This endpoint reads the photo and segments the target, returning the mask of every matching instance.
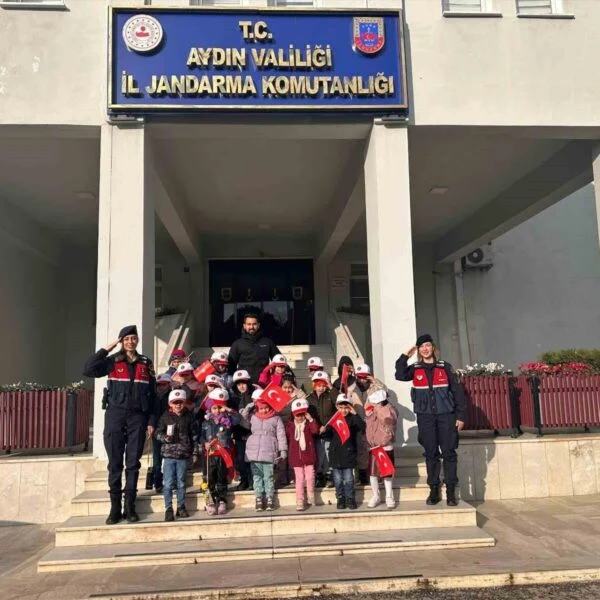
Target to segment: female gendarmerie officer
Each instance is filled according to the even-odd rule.
[[[440,455],[443,459],[444,477],[447,495],[447,505],[457,506],[455,490],[458,483],[457,472],[457,450],[459,438],[458,432],[463,429],[466,416],[466,399],[463,389],[457,381],[450,363],[439,360],[437,350],[430,335],[426,334],[418,337],[415,345],[397,360],[395,378],[401,381],[412,381],[411,395],[417,419],[419,443],[424,447],[427,471],[427,480],[430,490],[426,503],[431,506],[441,501],[440,480]],[[407,360],[417,352],[417,361],[409,366]]]
[[[120,332],[118,340],[95,353],[85,364],[84,376],[98,378],[108,375],[107,392],[108,403],[105,415],[104,434],[104,442],[108,457],[108,479],[111,508],[106,524],[115,524],[121,520],[121,509],[123,458],[125,453],[125,470],[126,478],[124,494],[124,507],[123,516],[129,523],[140,520],[135,510],[135,503],[140,465],[147,431],[150,436],[154,431],[156,389],[154,372],[151,360],[146,356],[137,353],[136,349],[139,340],[136,325],[124,327]],[[110,356],[109,354],[120,342],[122,350]]]

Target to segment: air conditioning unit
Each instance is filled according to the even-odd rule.
[[[471,252],[463,258],[463,265],[465,269],[488,269],[492,267],[494,263],[493,258],[492,244],[490,243]]]

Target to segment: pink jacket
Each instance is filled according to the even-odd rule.
[[[369,447],[390,446],[394,444],[395,439],[398,416],[397,410],[389,402],[386,406],[374,405],[374,409],[366,418],[366,437]]]

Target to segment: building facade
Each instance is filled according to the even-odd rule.
[[[360,334],[376,373],[393,386],[395,359],[425,329],[437,335],[445,355],[456,364],[485,359],[503,361],[512,366],[546,346],[592,344],[600,324],[574,326],[571,302],[591,316],[598,293],[596,202],[590,184],[598,174],[597,139],[600,134],[599,81],[593,74],[600,10],[597,0],[400,0],[352,1],[322,0],[304,7],[300,19],[317,10],[347,9],[360,18],[382,11],[402,11],[401,41],[404,52],[407,109],[353,110],[222,110],[108,110],[115,34],[106,0],[69,0],[50,2],[0,2],[0,173],[2,320],[6,343],[0,370],[2,380],[28,379],[56,383],[78,379],[85,355],[114,338],[123,323],[137,322],[144,352],[152,354],[155,303],[193,313],[193,346],[227,345],[239,328],[239,317],[249,305],[264,311],[268,330],[282,345],[331,343],[328,320],[333,310],[369,308],[368,333]],[[138,2],[117,5],[162,19],[156,8],[213,12],[192,2]],[[495,265],[490,270],[462,270],[461,258],[494,240]],[[277,15],[279,3],[245,2],[227,11],[258,8]],[[531,271],[547,275],[522,296]],[[403,387],[395,388],[400,405],[411,407]],[[122,84],[135,97],[136,81],[124,79]],[[520,310],[535,304],[526,320]],[[561,271],[559,290],[552,269]],[[572,250],[582,244],[585,259]]]

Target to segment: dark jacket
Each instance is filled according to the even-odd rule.
[[[347,364],[353,367],[355,366],[351,358],[347,356],[342,356],[339,361],[338,366],[338,378],[334,381],[333,385],[339,393],[341,390],[341,379],[343,370],[343,366]],[[356,379],[354,375],[348,376],[348,387],[352,386],[355,383]]]
[[[326,390],[319,398],[314,390],[306,398],[309,403],[309,411],[312,417],[316,419],[320,425],[326,425],[337,410],[336,403],[337,395],[337,390]]]
[[[151,361],[146,355],[137,354],[135,362],[129,362],[125,354],[121,352],[109,356],[107,351],[101,348],[85,363],[83,376],[97,378],[108,376],[107,391],[108,406],[143,412],[149,416],[149,424],[153,426],[156,422],[156,384],[153,366]]]
[[[161,454],[164,458],[181,459],[187,459],[194,455],[199,455],[199,449],[197,443],[198,430],[196,420],[193,414],[185,410],[179,415],[167,410],[163,414],[160,418],[158,424],[155,434],[156,439],[162,443],[161,450]],[[174,433],[168,442],[166,435],[168,425],[174,425]]]
[[[240,415],[235,412],[229,412],[223,417],[221,414],[219,420],[215,420],[211,412],[206,415],[201,427],[200,442],[202,444],[210,442],[216,439],[224,448],[228,448],[232,446],[232,441],[233,429],[240,421]]]
[[[432,363],[416,363],[408,365],[409,356],[402,354],[396,362],[396,369],[395,378],[400,381],[414,381],[415,369],[424,369],[428,384],[425,390],[412,387],[411,396],[416,414],[440,414],[455,413],[458,420],[465,421],[467,414],[466,398],[463,387],[457,380],[451,364],[444,361],[439,361]],[[436,368],[444,370],[448,386],[434,386],[434,376]]]
[[[315,439],[319,431],[319,424],[313,419],[310,423],[307,419],[305,422],[304,434],[306,443],[306,447],[304,451],[300,448],[300,443],[295,438],[295,424],[294,420],[289,421],[285,426],[286,434],[288,442],[288,463],[290,467],[299,467],[309,465],[315,465],[317,459]]]
[[[355,468],[357,465],[357,437],[359,433],[365,432],[365,422],[358,415],[348,414],[345,418],[350,431],[350,437],[343,445],[337,431],[328,425],[323,436],[331,441],[329,449],[329,463],[331,468],[338,469]]]
[[[244,408],[253,402],[251,396],[251,392],[247,392],[243,394],[236,391],[235,387],[233,388],[229,401],[229,406],[239,413]],[[234,426],[233,431],[233,438],[236,440],[244,440],[248,438],[250,434],[249,424],[244,421]]]
[[[255,336],[244,332],[239,339],[234,342],[230,348],[229,355],[229,364],[230,372],[233,373],[237,370],[244,369],[248,371],[251,377],[253,382],[257,382],[263,369],[268,365],[272,357],[281,352],[279,350],[272,340],[264,336],[260,330]]]

